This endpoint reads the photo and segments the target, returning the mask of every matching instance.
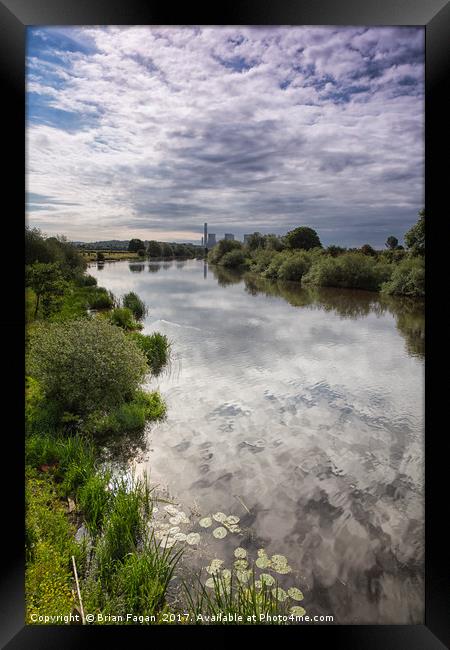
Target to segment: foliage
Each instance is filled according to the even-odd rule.
[[[80,319],[61,323],[38,324],[30,336],[28,360],[30,374],[39,381],[47,397],[55,400],[66,410],[76,414],[87,412],[100,408],[111,409],[131,398],[147,372],[147,362],[141,350],[118,328],[101,319]]]
[[[46,238],[39,229],[25,227],[25,261],[26,265],[31,265],[37,262],[45,264],[54,263],[58,264],[64,278],[69,279],[73,277],[86,268],[86,263],[79,251],[62,236]]]
[[[264,248],[265,244],[265,237],[259,232],[255,232],[247,238],[246,244],[247,248],[252,251],[260,248]]]
[[[111,309],[114,305],[114,296],[103,287],[96,287],[86,294],[87,300],[87,304],[90,309]]]
[[[147,393],[143,391],[137,391],[133,399],[120,405],[116,408],[108,411],[97,410],[91,413],[86,419],[83,426],[85,431],[92,435],[102,436],[106,434],[118,434],[142,430],[147,422],[163,418],[166,411],[165,405],[159,393],[157,392]]]
[[[156,332],[149,335],[144,335],[138,332],[133,332],[129,336],[145,354],[147,359],[148,364],[154,375],[157,375],[166,364],[169,358],[170,350],[170,344],[166,335]]]
[[[336,257],[346,252],[348,250],[344,247],[343,247],[335,245],[329,245],[325,250],[325,252],[329,255],[333,257]]]
[[[48,317],[51,313],[55,311],[61,303],[64,290],[66,286],[59,264],[55,263],[43,263],[37,262],[26,267],[26,285],[32,289],[36,297],[34,316],[35,319],[42,301],[42,310],[44,317]]]
[[[322,245],[316,231],[310,227],[304,226],[300,226],[288,232],[285,236],[285,241],[288,248],[297,249],[309,250],[316,247],[321,247]]]
[[[209,251],[208,256],[208,261],[213,264],[219,264],[222,258],[225,254],[235,250],[241,250],[242,246],[240,242],[233,240],[229,240],[221,239],[213,249]]]
[[[58,499],[51,482],[34,477],[28,477],[26,485],[26,515],[25,519],[26,539],[26,572],[25,581],[26,603],[26,618],[28,623],[32,622],[31,616],[46,616],[69,615],[76,603],[72,589],[73,581],[71,569],[71,556],[79,557],[80,551],[74,539],[74,530],[65,515],[64,507]]]
[[[105,515],[113,496],[109,488],[111,477],[109,472],[93,473],[81,486],[78,493],[79,505],[83,513],[84,521],[88,530],[94,537],[102,526]]]
[[[132,311],[126,307],[119,308],[119,307],[113,310],[110,314],[110,322],[114,325],[119,327],[126,331],[132,331],[141,327],[139,323],[134,320]]]
[[[145,245],[143,241],[139,239],[135,238],[130,240],[128,247],[128,251],[131,252],[137,252],[141,249],[145,249]]]
[[[138,320],[142,319],[147,313],[147,308],[145,304],[139,297],[135,292],[129,292],[123,296],[122,303],[123,307],[130,309],[134,317]]]
[[[162,257],[173,257],[174,254],[172,246],[168,243],[164,242],[161,242],[161,253]]]
[[[303,281],[313,286],[351,288],[378,291],[382,283],[389,279],[392,270],[389,265],[381,262],[377,262],[371,258],[359,253],[348,253],[335,258],[326,256],[321,257],[313,264],[308,273],[304,276]]]
[[[81,275],[77,275],[74,279],[75,281],[75,285],[78,287],[89,287],[96,286],[97,284],[97,279],[93,276],[89,274],[79,274]]]
[[[409,229],[404,237],[405,242],[408,249],[412,255],[425,256],[425,210],[423,209],[419,211],[419,218],[416,224]]]
[[[394,269],[390,280],[384,283],[381,288],[382,292],[387,294],[408,296],[412,297],[421,298],[425,296],[425,268],[423,259],[419,257],[404,258]]]
[[[96,254],[96,258],[98,262],[102,262],[105,261],[105,256],[103,252],[97,252]]]
[[[387,238],[385,245],[387,248],[393,250],[397,248],[398,244],[398,240],[394,235],[393,237],[392,235]]]
[[[147,252],[150,257],[154,257],[158,258],[162,256],[162,248],[159,242],[152,240],[153,241],[149,241],[148,245]]]
[[[228,269],[232,269],[242,267],[246,265],[246,258],[243,250],[236,249],[228,252],[223,255],[219,263],[223,266]]]
[[[302,252],[289,256],[284,260],[278,269],[277,277],[281,280],[294,281],[301,281],[302,277],[309,269],[312,263],[311,257],[307,254]]]
[[[373,247],[368,244],[363,244],[365,245],[361,246],[361,253],[363,253],[365,255],[372,256],[376,256],[376,252],[373,248]]]

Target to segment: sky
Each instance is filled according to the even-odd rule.
[[[142,27],[83,27],[39,27],[27,29],[26,221],[49,235],[61,234],[74,241],[139,238],[166,241],[200,241],[205,220],[219,239],[227,231],[241,239],[246,232],[283,233],[303,224],[316,229],[323,244],[383,246],[389,234],[401,240],[424,204],[424,29],[420,27]]]

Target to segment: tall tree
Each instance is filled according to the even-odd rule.
[[[131,252],[136,252],[141,249],[145,249],[145,245],[143,241],[139,239],[135,238],[130,240],[128,247],[128,251]]]
[[[425,210],[421,209],[419,212],[419,218],[417,222],[404,236],[405,242],[410,252],[414,255],[425,255]]]
[[[308,250],[317,247],[322,247],[318,234],[313,228],[302,226],[288,232],[285,236],[285,241],[287,246],[292,249],[301,249]]]
[[[386,247],[391,250],[395,250],[397,248],[398,244],[398,240],[394,235],[393,237],[392,235],[388,237],[385,244]]]

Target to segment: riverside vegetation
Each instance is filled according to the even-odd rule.
[[[26,622],[59,621],[82,609],[99,617],[96,622],[149,622],[199,622],[199,614],[236,616],[283,615],[289,624],[294,614],[301,616],[306,612],[297,604],[288,611],[286,600],[300,601],[304,595],[294,586],[287,595],[272,576],[250,581],[250,567],[240,554],[233,570],[216,571],[212,565],[206,570],[213,578],[208,593],[198,577],[198,585],[184,585],[184,608],[192,619],[177,618],[177,606],[169,604],[167,593],[183,552],[183,541],[194,545],[201,536],[197,533],[186,535],[152,522],[158,509],[146,478],[120,476],[104,459],[104,450],[110,440],[130,436],[148,423],[165,417],[165,404],[158,392],[146,392],[141,387],[149,373],[158,374],[169,360],[170,342],[159,332],[148,336],[138,331],[147,308],[136,293],[128,293],[120,299],[97,285],[94,277],[87,275],[84,258],[62,237],[45,238],[38,229],[26,229],[26,395],[25,406],[26,464]],[[286,574],[288,568],[281,556],[265,557],[263,548],[256,563],[264,561],[264,567]],[[220,538],[236,528],[237,518],[223,516]],[[77,568],[82,604],[78,600],[73,569],[73,559]],[[218,527],[212,535],[219,538]]]
[[[208,253],[208,261],[227,269],[238,269],[259,275],[266,279],[299,282],[304,288],[331,287],[378,291],[386,295],[396,295],[422,299],[425,295],[425,212],[421,209],[418,221],[405,235],[406,250],[398,244],[398,240],[393,236],[387,237],[386,250],[377,251],[367,244],[358,249],[348,249],[332,245],[324,249],[316,232],[311,228],[302,226],[289,232],[283,237],[254,233],[244,245],[237,241],[222,240]]]

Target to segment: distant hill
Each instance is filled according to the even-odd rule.
[[[84,242],[75,241],[71,242],[75,247],[83,249],[91,249],[114,250],[128,250],[129,240],[124,241],[116,240],[108,240],[106,241]]]

